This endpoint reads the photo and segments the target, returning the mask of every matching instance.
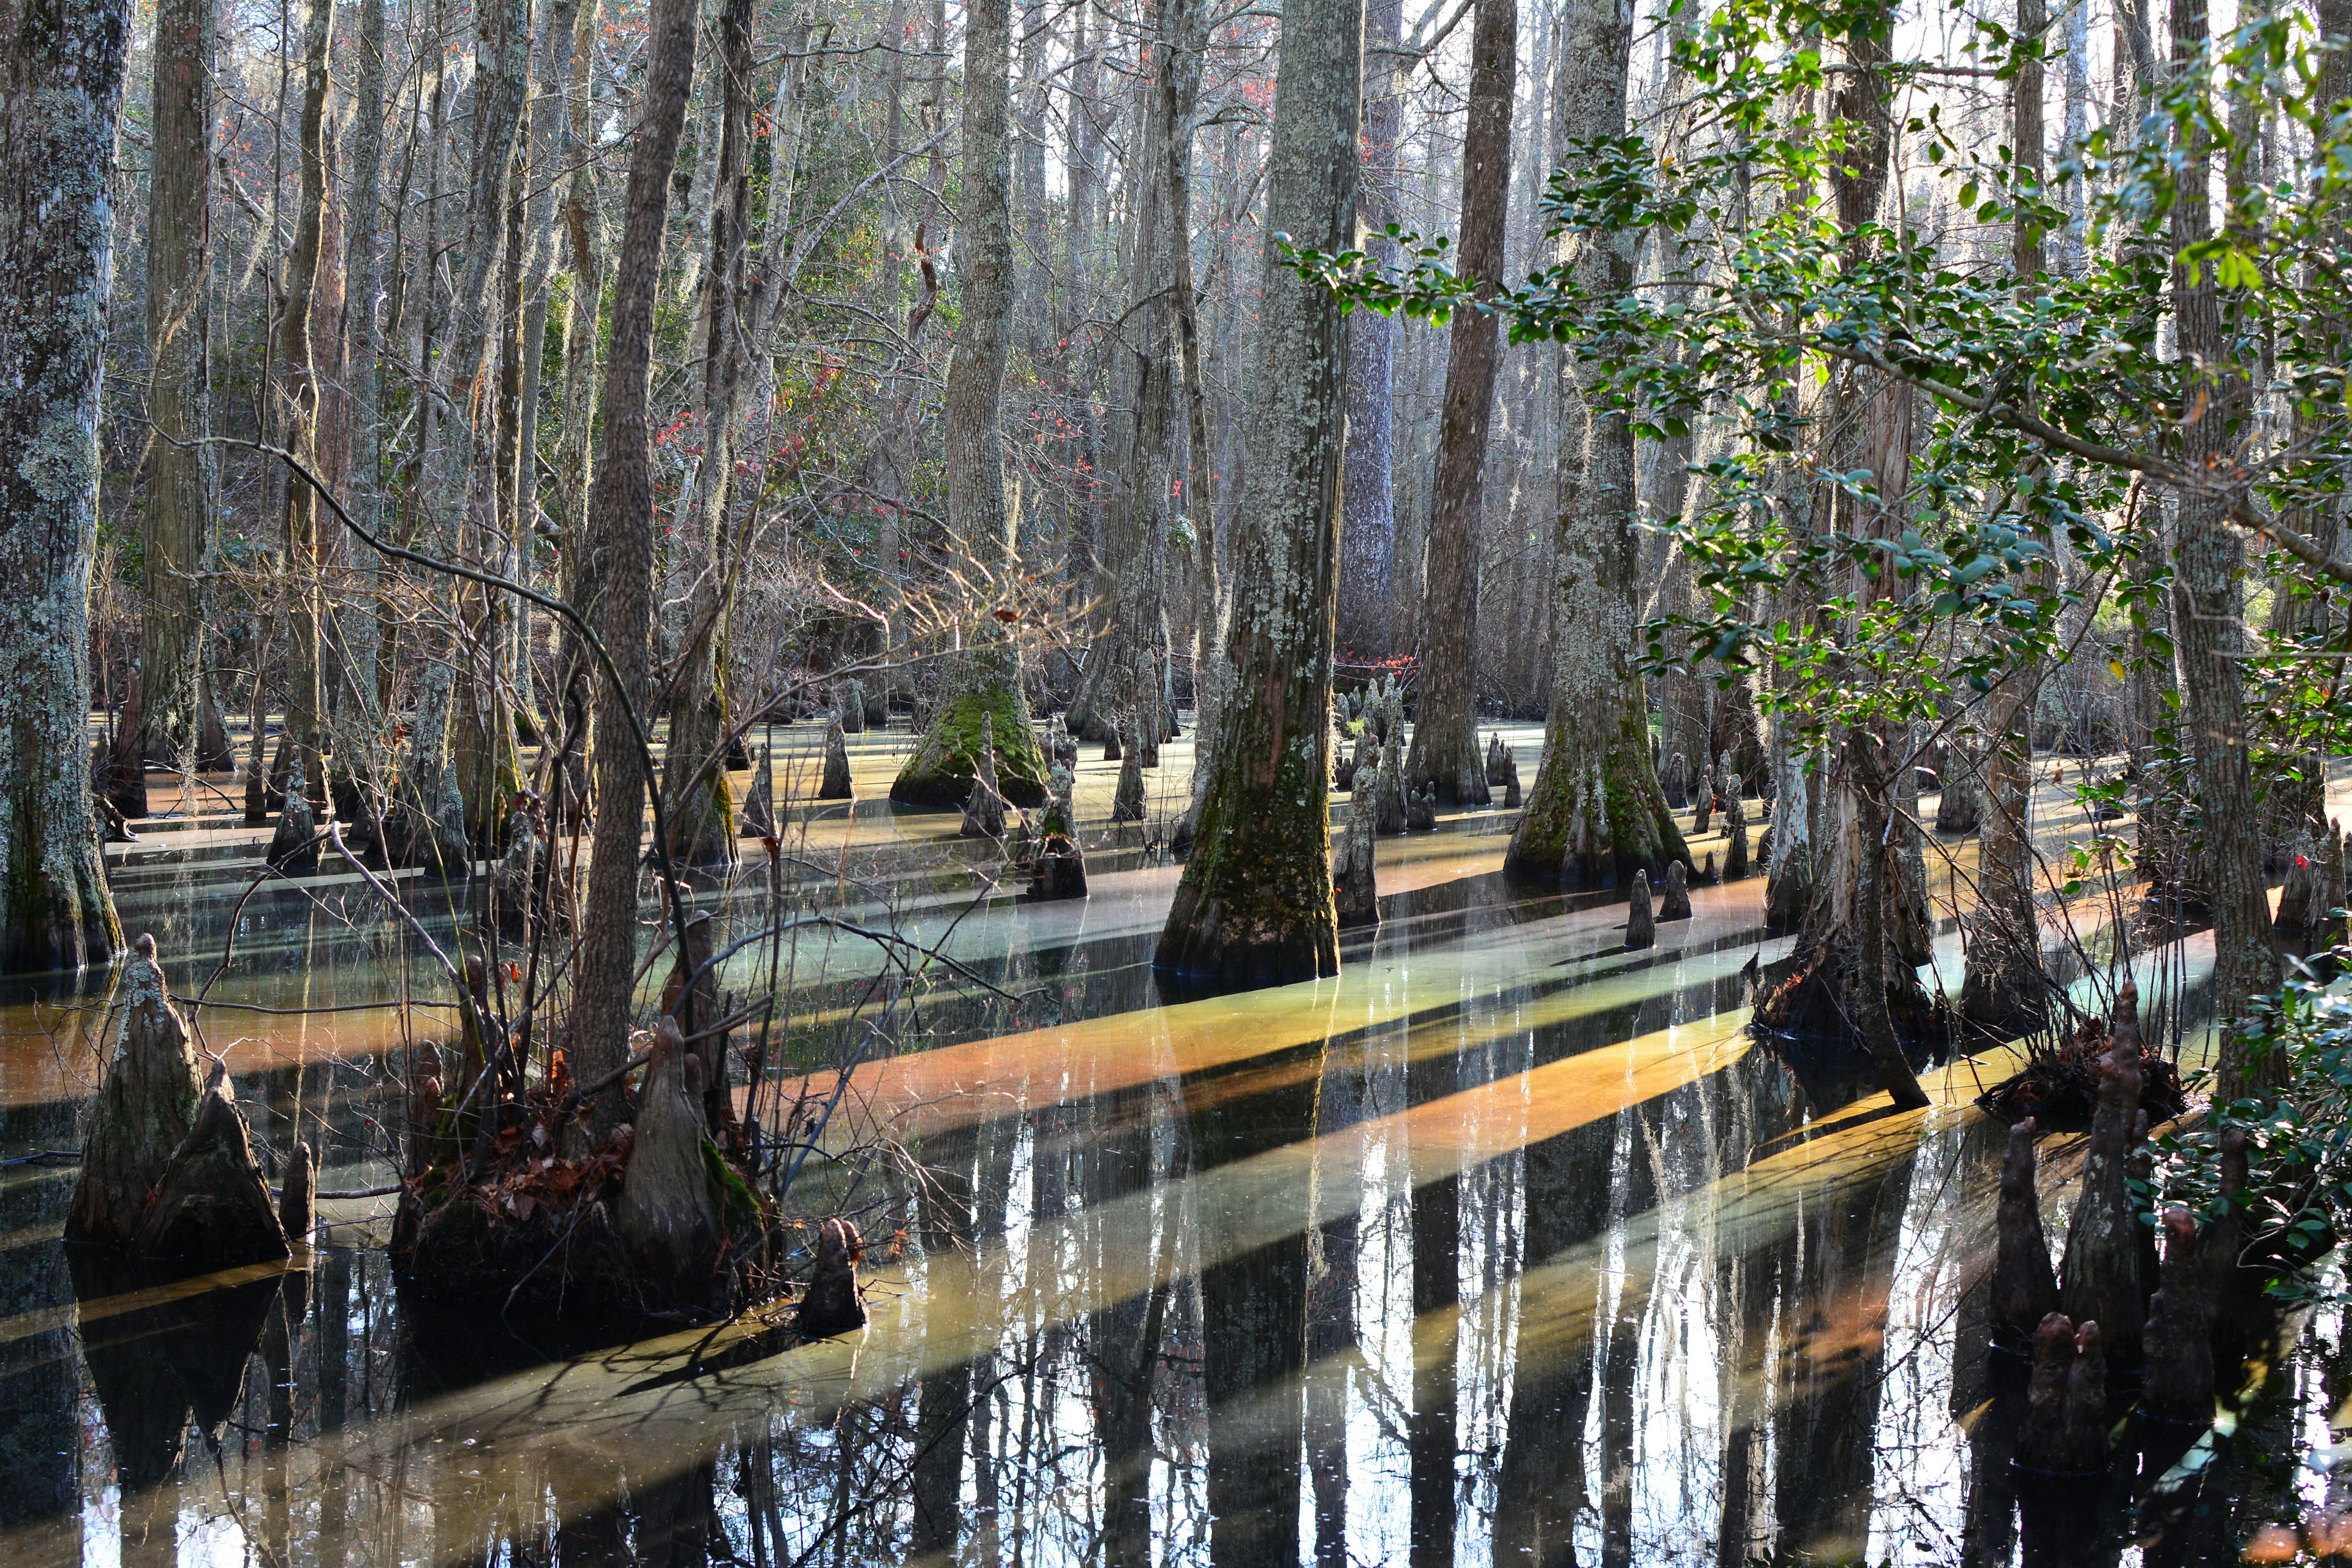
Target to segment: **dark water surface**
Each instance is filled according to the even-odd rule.
[[[856,1209],[877,1244],[866,1333],[810,1345],[760,1320],[578,1344],[550,1325],[417,1308],[380,1251],[386,1200],[340,1199],[309,1266],[157,1286],[66,1253],[57,1238],[73,1168],[34,1161],[0,1168],[0,1564],[1096,1563],[1742,1563],[1752,1558],[2120,1564],[2232,1561],[2263,1523],[2320,1518],[2352,1485],[2330,1467],[2352,1411],[2352,1359],[2335,1315],[2294,1320],[2230,1436],[2179,1435],[2143,1457],[2126,1426],[2108,1484],[2024,1495],[2009,1465],[2017,1407],[1980,1348],[2000,1131],[1967,1109],[1982,1070],[1964,1062],[1928,1074],[1937,1110],[1905,1115],[1750,1042],[1738,970],[1760,950],[1760,882],[1708,890],[1649,954],[1619,951],[1622,907],[1516,893],[1499,881],[1499,814],[1381,847],[1388,921],[1349,949],[1338,982],[1191,1001],[1162,996],[1147,966],[1174,870],[1104,852],[1087,905],[966,907],[971,878],[864,819],[829,888],[786,900],[880,910],[969,967],[890,984],[901,1023],[856,1083],[855,1141],[888,1137],[930,1172],[927,1182],[855,1151],[794,1198]],[[212,997],[292,1008],[385,1002],[407,938],[347,879],[239,897],[234,845],[203,860],[191,844],[160,847],[125,880],[126,925],[157,931],[179,993],[204,985],[234,918],[237,954]],[[301,1016],[205,1009],[266,1149],[323,1144],[330,1191],[381,1184],[384,1064],[447,1015],[390,1006]],[[0,1016],[0,1159],[68,1148],[106,1037],[103,975],[15,997]],[[873,1016],[854,1008],[885,966],[873,943],[810,926],[792,959],[802,984],[785,1054],[820,1068]],[[774,895],[755,867],[735,916]]]

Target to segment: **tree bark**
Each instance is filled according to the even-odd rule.
[[[1006,359],[1012,272],[1008,122],[1011,24],[1009,0],[971,0],[966,29],[963,112],[962,310],[944,388],[948,525],[961,567],[990,600],[1005,592],[1016,564],[1008,531],[999,420]],[[941,698],[922,742],[893,784],[892,799],[916,805],[935,804],[939,778],[971,776],[984,714],[989,717],[1001,752],[1021,750],[1019,773],[1035,757],[1036,800],[1042,800],[1044,767],[1035,747],[1017,646],[991,621],[974,615],[970,644],[950,654],[941,676]]]
[[[153,67],[152,152],[147,237],[147,338],[151,366],[146,409],[157,430],[150,449],[144,535],[146,611],[141,631],[138,725],[128,748],[131,763],[178,765],[192,746],[200,770],[226,766],[226,736],[205,680],[205,595],[190,576],[206,563],[217,500],[217,467],[214,447],[197,443],[209,426],[209,193],[215,0],[163,0],[157,11]]]
[[[314,362],[312,335],[326,200],[325,134],[334,0],[304,0],[300,6],[303,83],[299,137],[300,172],[293,239],[286,260],[285,301],[278,319],[277,352],[283,366],[279,441],[317,471],[320,386]],[[325,808],[322,719],[324,704],[320,653],[320,505],[310,485],[294,481],[286,485],[286,569],[289,584],[290,655],[287,672],[286,731],[293,740],[301,789],[315,811]]]
[[[1381,662],[1391,655],[1395,539],[1393,474],[1393,374],[1399,324],[1394,317],[1367,310],[1355,315],[1349,325],[1340,578],[1338,647],[1359,660]],[[1364,110],[1360,210],[1366,254],[1380,267],[1394,266],[1400,247],[1381,231],[1401,217],[1394,184],[1402,110],[1396,50],[1402,33],[1402,0],[1369,0],[1366,17],[1368,89]]]
[[[737,827],[723,752],[728,721],[725,647],[731,580],[726,541],[746,357],[742,331],[749,204],[751,47],[751,0],[724,0],[712,61],[719,101],[716,146],[697,153],[711,160],[712,201],[707,228],[709,242],[700,350],[704,447],[682,517],[689,536],[672,543],[686,552],[695,569],[685,612],[686,641],[669,710],[670,735],[663,766],[674,861],[712,868],[734,863]]]
[[[361,526],[378,533],[383,513],[380,339],[377,310],[382,284],[379,217],[383,152],[385,0],[361,0],[347,250],[346,310],[352,454],[351,510]],[[339,731],[339,773],[380,783],[383,766],[379,702],[381,566],[371,552],[362,548],[352,553],[355,603],[340,620],[349,676],[337,705],[347,715]]]
[[[1459,309],[1454,313],[1442,410],[1420,647],[1419,701],[1405,780],[1414,792],[1433,782],[1440,801],[1465,807],[1490,804],[1478,736],[1475,700],[1482,491],[1496,376],[1501,359],[1499,321],[1484,310]],[[1500,284],[1507,225],[1512,100],[1517,61],[1517,0],[1479,0],[1475,17],[1457,254],[1459,274],[1475,282],[1480,299],[1491,298]],[[1630,512],[1634,500],[1629,470],[1623,503]],[[1630,470],[1632,437],[1628,428],[1622,439]]]
[[[1294,0],[1285,12],[1268,182],[1253,450],[1234,539],[1233,607],[1224,672],[1234,699],[1224,706],[1195,840],[1154,958],[1157,968],[1200,979],[1267,985],[1337,973],[1338,956],[1328,821],[1329,703],[1337,590],[1346,329],[1334,298],[1288,268],[1274,235],[1329,252],[1354,239],[1362,79],[1363,0]]]
[[[121,942],[94,833],[89,792],[88,594],[96,541],[100,472],[98,437],[107,300],[111,280],[111,188],[131,12],[128,5],[22,0],[8,20],[5,97],[0,97],[0,220],[8,243],[0,271],[0,578],[11,585],[14,610],[0,631],[0,971],[77,968],[111,957]]]
[[[427,402],[437,406],[441,440],[427,451],[423,497],[428,548],[444,558],[480,550],[497,533],[493,417],[496,400],[488,395],[491,286],[503,247],[512,170],[526,88],[529,39],[522,0],[498,0],[484,19],[474,86],[475,140],[468,182],[465,269],[448,306],[449,330]],[[488,590],[469,588],[450,596],[453,625],[420,679],[407,780],[413,805],[435,824],[450,820],[452,794],[461,799],[467,836],[484,837],[502,806],[502,782],[511,782],[512,728],[504,693],[480,690]],[[453,726],[457,674],[461,666],[469,677],[462,712]],[[443,843],[440,854],[462,853],[460,847]],[[453,752],[463,752],[463,775]]]
[[[1542,762],[1506,856],[1507,873],[1561,879],[1574,886],[1612,886],[1641,867],[1661,872],[1668,859],[1688,859],[1687,848],[1665,803],[1651,757],[1643,681],[1629,668],[1634,616],[1636,485],[1633,437],[1627,414],[1591,405],[1577,388],[1564,388],[1564,403],[1578,406],[1583,429],[1580,463],[1570,456],[1579,443],[1564,442],[1559,479],[1553,683]],[[1570,141],[1624,134],[1632,33],[1631,9],[1620,0],[1584,0],[1563,24],[1564,67],[1559,134]],[[1579,263],[1589,289],[1622,291],[1633,282],[1633,236],[1620,236],[1611,244],[1590,243]]]
[[[593,766],[599,803],[572,1020],[575,1079],[588,1082],[615,1072],[627,1059],[633,1001],[645,771],[625,710],[644,710],[653,616],[653,510],[649,402],[654,313],[670,188],[692,73],[696,25],[695,0],[655,0],[649,28],[647,75],[631,162],[613,307],[613,332],[603,401],[604,447],[590,502],[590,542],[599,592],[595,625],[620,679],[599,684]],[[591,1133],[600,1142],[626,1115],[620,1094],[607,1091],[588,1112]]]
[[[2191,752],[2216,948],[2215,1007],[2219,1019],[2237,1020],[2254,997],[2275,987],[2278,978],[2248,749],[2248,729],[2240,665],[2244,643],[2241,604],[2242,547],[2215,499],[2186,489],[2179,496],[2173,606],[2186,744]],[[2182,392],[2181,461],[2192,470],[2231,467],[2252,405],[2244,375],[2233,369],[2214,267],[2184,263],[2179,255],[2210,236],[2210,154],[2201,136],[2193,136],[2179,157],[2181,190],[2170,217],[2175,251],[2171,288],[2179,363],[2191,375]],[[2216,1100],[2224,1103],[2284,1083],[2284,1057],[2272,1051],[2259,1073],[2250,1072],[2241,1036],[2225,1025],[2216,1072]],[[2174,66],[2184,72],[2199,65],[2210,45],[2205,0],[2174,0],[2171,9]]]

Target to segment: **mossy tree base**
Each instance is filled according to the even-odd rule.
[[[1668,806],[1650,759],[1643,712],[1631,697],[1617,705],[1618,725],[1596,744],[1585,741],[1568,705],[1556,697],[1548,726],[1543,759],[1504,860],[1507,877],[1559,880],[1574,889],[1621,886],[1639,868],[1662,874],[1668,862],[1682,861],[1691,871],[1688,848]]]
[[[929,809],[961,810],[971,797],[982,742],[983,719],[992,733],[999,789],[1006,799],[1025,808],[1042,805],[1047,795],[1048,764],[1035,739],[1031,710],[1021,681],[1018,652],[1008,644],[968,649],[954,660],[946,674],[939,704],[929,726],[893,784],[889,796],[897,804]]]

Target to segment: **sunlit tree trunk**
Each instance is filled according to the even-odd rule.
[[[1002,602],[1015,563],[1010,547],[999,420],[1006,360],[1012,274],[1008,117],[1011,26],[1009,0],[974,0],[968,12],[964,68],[962,219],[962,310],[944,395],[948,523],[971,612]],[[984,729],[992,734],[1001,784],[1007,798],[1024,805],[1043,803],[1045,768],[1034,739],[1017,646],[990,618],[969,613],[958,618],[972,627],[942,668],[939,699],[927,731],[892,786],[892,799],[915,805],[959,805],[970,790]]]
[[[1669,860],[1688,858],[1685,842],[1666,805],[1652,760],[1643,682],[1631,668],[1635,607],[1636,479],[1633,435],[1626,414],[1593,405],[1579,387],[1572,400],[1583,435],[1563,441],[1559,493],[1553,687],[1542,760],[1506,856],[1506,868],[1516,875],[1561,879],[1574,886],[1610,886],[1641,868],[1660,875]],[[1580,0],[1563,25],[1559,135],[1571,141],[1624,134],[1632,32],[1631,10],[1617,0]],[[1618,292],[1633,283],[1633,236],[1618,236],[1609,244],[1589,237],[1578,262],[1588,288]]]
[[[315,472],[319,467],[320,378],[314,363],[313,323],[326,206],[325,134],[334,0],[307,0],[297,13],[301,22],[303,84],[299,134],[300,173],[293,239],[286,262],[285,301],[278,321],[278,353],[282,364],[280,439]],[[294,744],[303,786],[315,810],[325,803],[322,720],[325,705],[321,665],[320,609],[321,518],[325,510],[310,485],[295,480],[286,484],[287,567],[290,605],[286,726]]]
[[[0,579],[11,584],[11,610],[0,630],[0,971],[75,968],[108,959],[121,942],[93,830],[89,789],[88,598],[98,521],[100,400],[112,255],[110,195],[131,7],[78,0],[25,0],[9,18],[0,110],[0,217],[10,244],[0,268]]]
[[[383,160],[385,0],[361,0],[347,249],[346,310],[352,451],[349,507],[356,521],[373,534],[380,531],[383,515],[380,342],[377,299],[382,288],[379,216]],[[349,677],[339,693],[339,770],[346,775],[380,779],[381,716],[377,705],[382,637],[378,621],[381,568],[373,552],[355,542],[351,556],[356,600],[340,618]]]
[[[1485,310],[1458,310],[1454,313],[1442,409],[1420,650],[1420,690],[1405,782],[1415,791],[1433,782],[1440,801],[1464,806],[1489,804],[1475,708],[1482,497],[1496,373],[1501,360],[1500,322]],[[1479,0],[1474,25],[1456,267],[1486,297],[1499,288],[1507,226],[1512,100],[1517,61],[1517,0]],[[1629,427],[1622,439],[1630,469],[1633,440]],[[1624,505],[1633,508],[1632,474],[1628,472]]]
[[[204,594],[190,576],[207,563],[218,485],[215,448],[196,442],[210,431],[206,367],[210,324],[209,220],[214,0],[168,0],[157,9],[153,68],[152,151],[147,236],[147,342],[152,368],[145,404],[157,433],[150,446],[144,527],[146,610],[141,635],[139,722],[129,746],[131,763],[178,765],[191,746],[200,769],[228,766],[226,733],[205,678]]]
[[[686,606],[680,667],[669,708],[670,731],[664,764],[674,859],[684,864],[721,867],[735,860],[735,820],[723,751],[728,718],[725,647],[733,565],[725,540],[740,426],[739,394],[747,367],[743,324],[751,135],[751,7],[749,0],[727,0],[719,18],[713,68],[719,101],[716,146],[698,151],[713,163],[702,339],[703,450],[683,513],[690,539],[672,542],[695,565]]]
[[[1154,960],[1160,969],[1207,980],[1274,984],[1338,973],[1337,917],[1330,876],[1328,808],[1329,710],[1337,589],[1346,331],[1335,298],[1286,265],[1273,234],[1288,234],[1297,245],[1334,252],[1353,241],[1361,88],[1363,0],[1295,0],[1285,14],[1270,168],[1247,495],[1235,518],[1232,612],[1224,677],[1230,683],[1194,842]]]
[[[1390,656],[1395,542],[1393,473],[1393,369],[1399,325],[1394,317],[1369,311],[1357,314],[1349,323],[1340,581],[1339,649],[1360,659],[1381,661]],[[1378,266],[1394,266],[1400,247],[1381,231],[1401,218],[1395,190],[1402,109],[1396,49],[1402,32],[1402,0],[1369,0],[1366,16],[1368,90],[1364,109],[1360,207],[1367,254]]]
[[[628,1059],[636,943],[639,862],[646,773],[624,709],[644,710],[653,616],[653,508],[649,405],[653,326],[669,191],[692,74],[696,22],[695,0],[656,0],[650,19],[646,76],[632,154],[614,288],[612,338],[603,401],[604,447],[589,506],[590,548],[597,557],[597,631],[614,660],[620,684],[599,680],[593,765],[598,808],[572,1018],[575,1077],[585,1083],[610,1074]],[[607,1092],[590,1110],[591,1133],[600,1141],[628,1114],[618,1092]]]

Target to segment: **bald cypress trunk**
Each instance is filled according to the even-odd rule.
[[[383,510],[380,345],[377,310],[382,284],[379,218],[382,174],[386,0],[361,0],[346,266],[346,310],[352,460],[348,503],[355,520],[371,532],[379,531]],[[345,776],[381,779],[379,689],[381,635],[378,620],[380,564],[372,552],[361,546],[351,555],[355,602],[340,619],[349,678],[335,697],[340,714],[338,770]]]
[[[2255,808],[2240,660],[2243,651],[2242,546],[2227,522],[2221,500],[2184,490],[2179,497],[2173,615],[2186,748],[2190,752],[2216,946],[2215,1009],[2224,1021],[2242,1016],[2250,1000],[2277,984],[2278,970],[2262,861],[2260,818]],[[2217,368],[2198,377],[2182,401],[2201,413],[2181,426],[2181,460],[2191,471],[2230,467],[2252,409],[2250,388],[2231,364],[2214,268],[2179,260],[2180,254],[2210,237],[2209,148],[2194,133],[2181,152],[2181,195],[2172,212],[2172,300],[2180,363]],[[2216,1072],[2216,1101],[2224,1102],[2284,1082],[2284,1056],[2273,1051],[2259,1075],[2250,1070],[2237,1032],[2225,1028]],[[2206,0],[2173,0],[2173,62],[2183,71],[2197,65],[2210,47]]]
[[[226,763],[226,735],[204,679],[205,616],[201,591],[189,577],[205,562],[217,500],[215,449],[193,443],[208,430],[209,401],[205,373],[209,339],[208,234],[214,0],[166,0],[157,7],[152,126],[153,140],[147,239],[147,330],[151,373],[145,404],[158,433],[150,447],[143,540],[146,610],[141,627],[139,723],[130,743],[131,763],[177,764],[191,745],[201,768]]]
[[[1420,649],[1420,695],[1406,780],[1414,792],[1433,782],[1439,800],[1460,805],[1486,805],[1489,801],[1477,731],[1475,691],[1482,493],[1496,378],[1501,357],[1499,321],[1485,310],[1457,310],[1454,315],[1443,402]],[[1457,268],[1488,298],[1500,284],[1507,225],[1511,119],[1517,38],[1517,0],[1479,0],[1475,16],[1463,171]],[[1623,435],[1630,466],[1632,436]]]
[[[1360,660],[1380,661],[1391,655],[1395,540],[1393,470],[1393,378],[1399,324],[1395,317],[1370,311],[1359,313],[1349,321],[1339,648]],[[1360,209],[1367,254],[1378,266],[1394,266],[1401,248],[1381,231],[1400,219],[1396,164],[1402,117],[1397,54],[1402,22],[1402,0],[1369,0],[1366,20],[1368,92],[1363,112]]]
[[[962,210],[962,310],[944,394],[948,527],[961,564],[984,601],[1001,596],[1015,566],[1005,504],[999,418],[1006,361],[1012,273],[1008,124],[1011,24],[1008,0],[973,0],[968,10],[964,70]],[[1036,780],[1030,800],[1006,790],[1021,805],[1042,800],[1043,763],[1035,749],[1017,647],[988,620],[971,615],[971,644],[951,655],[929,728],[893,785],[892,798],[908,804],[945,805],[946,781],[973,776],[984,716],[991,719],[997,744],[1022,752],[1014,773]]]
[[[692,73],[696,25],[695,0],[656,0],[651,16],[647,75],[632,155],[613,308],[613,334],[604,395],[604,445],[589,507],[590,544],[599,592],[594,620],[621,682],[598,681],[593,776],[599,803],[572,1020],[575,1078],[586,1082],[612,1073],[628,1059],[646,771],[624,709],[645,701],[653,609],[653,508],[649,410],[653,321],[670,188]],[[590,1111],[590,1128],[599,1140],[626,1117],[620,1095],[608,1091]]]
[[[1338,973],[1337,921],[1330,874],[1328,808],[1329,703],[1337,587],[1346,332],[1335,299],[1286,265],[1274,234],[1328,253],[1354,240],[1361,90],[1363,0],[1294,0],[1285,10],[1270,163],[1252,442],[1244,502],[1236,514],[1226,690],[1195,839],[1154,960],[1160,969],[1208,980],[1277,984]]]
[[[489,369],[491,287],[503,247],[512,165],[526,88],[528,40],[522,0],[496,0],[484,17],[474,87],[475,137],[469,177],[464,269],[449,303],[447,347],[440,353],[430,399],[441,439],[426,453],[422,500],[426,512],[425,548],[445,559],[459,553],[478,554],[496,531],[493,416],[497,403],[483,382]],[[511,751],[512,729],[499,693],[480,690],[487,591],[469,586],[445,598],[455,622],[427,661],[419,686],[407,781],[413,805],[436,824],[450,821],[459,794],[467,831],[479,835],[501,807],[497,794]],[[469,677],[463,693],[467,776],[461,779],[452,746],[452,719],[460,668]],[[462,853],[458,846],[443,843],[440,854]]]
[[[91,0],[23,0],[6,17],[5,93],[0,100],[0,216],[8,247],[0,267],[0,580],[11,584],[12,613],[0,621],[0,969],[21,971],[79,966],[109,958],[121,942],[93,830],[89,794],[88,593],[96,539],[100,468],[98,429],[107,299],[111,279],[110,197],[131,7]]]
[[[283,367],[280,438],[307,465],[318,471],[320,383],[314,362],[313,323],[326,203],[325,138],[329,58],[335,0],[305,0],[297,14],[301,20],[303,86],[299,132],[299,181],[293,237],[286,262],[285,303],[278,321],[277,351]],[[315,809],[324,805],[320,577],[321,506],[310,485],[294,481],[286,486],[286,559],[290,606],[286,729],[295,747],[301,788]]]
[[[1630,665],[1635,614],[1636,482],[1633,434],[1626,414],[1593,405],[1578,385],[1562,401],[1577,410],[1583,436],[1563,443],[1556,554],[1555,663],[1543,758],[1506,857],[1506,868],[1517,875],[1560,878],[1574,885],[1611,885],[1640,867],[1661,872],[1667,860],[1688,858],[1651,761],[1643,685]],[[1612,0],[1580,0],[1563,25],[1564,64],[1558,134],[1570,140],[1622,135],[1632,35],[1630,12]],[[1622,291],[1633,281],[1633,235],[1587,240],[1580,263],[1587,288]]]
[[[664,765],[674,858],[696,866],[727,866],[736,858],[736,827],[732,797],[722,752],[728,720],[725,644],[731,592],[726,534],[740,422],[740,395],[746,371],[743,334],[751,133],[751,7],[748,0],[726,0],[719,19],[714,72],[719,100],[716,146],[697,151],[712,161],[713,202],[707,220],[709,244],[700,349],[704,448],[682,516],[688,537],[679,542],[697,565],[686,607],[682,666],[669,710],[670,733]]]

